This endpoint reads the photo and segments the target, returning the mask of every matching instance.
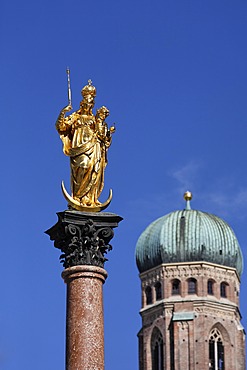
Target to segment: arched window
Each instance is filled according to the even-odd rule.
[[[158,281],[155,285],[156,300],[161,300],[162,298],[161,283],[159,282]]]
[[[152,290],[150,286],[148,286],[148,288],[147,286],[145,290],[146,300],[146,304],[148,305],[152,303]]]
[[[197,292],[197,283],[196,279],[192,278],[188,279],[188,294],[196,294]]]
[[[162,370],[164,369],[163,352],[163,338],[161,333],[158,328],[154,328],[152,335],[151,343],[152,363],[152,370]]]
[[[225,369],[224,362],[224,349],[223,342],[221,334],[217,328],[214,328],[211,332],[209,338],[209,370],[223,370]]]
[[[228,284],[224,282],[223,281],[220,285],[220,296],[224,298],[228,297],[227,296],[227,288]]]
[[[207,285],[207,292],[209,295],[213,295],[214,294],[213,290],[213,286],[214,284],[213,280],[208,280]]]
[[[178,279],[174,279],[172,282],[172,295],[179,295],[180,293],[180,281]]]

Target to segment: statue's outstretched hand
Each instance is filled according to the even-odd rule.
[[[70,104],[68,105],[62,109],[62,112],[66,113],[67,112],[71,111],[72,110],[72,106]]]
[[[61,110],[57,119],[56,123],[56,127],[59,133],[66,131],[67,127],[67,124],[65,122],[65,114],[71,110],[72,110],[72,106],[69,104]]]
[[[111,126],[109,130],[110,132],[110,134],[112,134],[116,132],[116,129],[115,125],[113,126]]]

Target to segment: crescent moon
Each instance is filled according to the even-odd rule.
[[[110,189],[109,194],[109,196],[106,202],[99,204],[101,205],[87,206],[83,205],[78,201],[74,199],[71,195],[69,195],[66,189],[63,181],[62,180],[61,185],[62,191],[65,198],[68,202],[69,205],[73,208],[79,211],[86,212],[99,212],[107,208],[110,203],[112,199],[112,189]]]

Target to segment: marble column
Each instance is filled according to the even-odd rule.
[[[113,248],[109,243],[114,234],[113,229],[117,227],[122,218],[112,213],[85,213],[69,210],[57,214],[58,216],[58,222],[46,232],[54,242],[54,246],[62,251],[60,259],[65,268],[61,275],[67,285],[66,339],[66,370],[104,370],[104,330],[103,307],[103,295],[102,290],[107,274],[104,268],[104,264],[106,260],[105,254]]]

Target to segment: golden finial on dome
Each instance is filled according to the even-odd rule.
[[[192,193],[190,191],[186,191],[184,194],[184,199],[187,201],[192,199]]]
[[[192,198],[192,193],[190,191],[186,191],[184,194],[184,198],[186,201],[186,210],[190,210],[191,209],[190,205],[190,201]]]

